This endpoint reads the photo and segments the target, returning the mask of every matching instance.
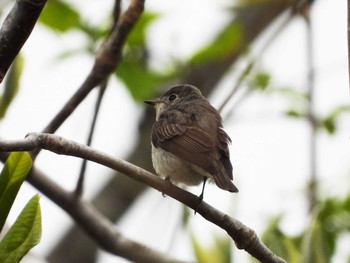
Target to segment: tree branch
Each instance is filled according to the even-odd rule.
[[[249,60],[246,66],[242,72],[240,74],[233,88],[230,93],[226,96],[224,100],[220,105],[217,110],[221,113],[224,108],[241,87],[243,82],[250,73],[262,56],[277,37],[284,29],[294,17],[296,13],[295,10],[291,9],[287,11],[289,12],[289,14],[286,18],[278,27],[265,43],[264,43],[257,54]],[[233,110],[234,109],[229,110],[232,112]]]
[[[96,86],[107,80],[110,74],[115,70],[121,59],[121,53],[122,47],[129,33],[132,29],[144,8],[144,0],[132,0],[129,7],[113,29],[110,35],[103,44],[96,55],[95,62],[89,74],[83,83],[77,91],[68,101],[58,113],[43,130],[44,133],[54,133],[71,114],[76,108]]]
[[[100,85],[99,90],[98,96],[96,100],[93,117],[90,128],[88,138],[86,144],[86,145],[91,146],[92,141],[94,134],[96,124],[101,105],[104,94],[107,87],[107,83],[105,82]],[[76,195],[77,195],[81,196],[83,193],[84,181],[87,164],[87,160],[83,159],[77,183],[75,190]]]
[[[304,19],[306,28],[306,40],[307,62],[307,67],[308,73],[307,80],[308,92],[307,90],[308,101],[308,105],[307,120],[309,124],[310,128],[309,156],[310,160],[310,177],[308,193],[309,203],[309,212],[311,213],[315,207],[317,203],[318,195],[318,190],[317,151],[317,124],[315,110],[315,81],[314,58],[313,28],[310,15],[310,11],[311,7],[307,0],[305,4],[299,9],[301,14]]]
[[[10,12],[6,18],[0,30],[0,84],[5,76],[10,66],[24,44],[30,35],[34,27],[41,12],[47,1],[48,0],[18,0],[15,4]]]
[[[129,239],[122,235],[108,219],[97,210],[94,206],[78,197],[74,192],[69,192],[64,189],[39,170],[33,167],[26,180],[49,198],[60,207],[67,212],[92,239],[102,248],[108,252],[134,262],[143,263],[185,263],[187,262],[174,259],[165,254],[155,250],[142,244]],[[5,162],[9,154],[0,151],[0,157],[1,161]]]
[[[250,254],[262,262],[281,263],[285,261],[277,256],[264,245],[259,239],[254,231],[239,221],[221,212],[203,201],[200,201],[197,196],[174,185],[167,180],[163,180],[151,173],[143,169],[123,160],[113,158],[99,151],[87,146],[66,139],[57,135],[38,133],[30,133],[24,140],[8,141],[0,141],[0,151],[31,151],[39,148],[48,150],[58,154],[73,156],[89,160],[100,164],[122,173],[137,181],[152,187],[190,207],[209,221],[224,229],[235,242],[237,248],[246,250]],[[70,210],[92,209],[81,205],[83,201],[79,200],[76,207]],[[66,199],[71,199],[64,193],[57,204],[61,206],[60,202],[66,202]],[[110,245],[105,244],[108,249]],[[50,198],[52,193],[47,196]],[[30,180],[33,181],[33,175]],[[105,238],[103,234],[101,237]]]

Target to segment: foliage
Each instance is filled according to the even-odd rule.
[[[73,29],[81,28],[82,24],[81,18],[79,12],[70,5],[62,1],[58,0],[51,0],[47,2],[43,11],[39,18],[39,22],[40,22],[52,30],[63,33]]]
[[[249,79],[249,87],[252,89],[264,91],[265,90],[269,87],[271,80],[271,76],[269,73],[262,71],[260,71],[253,75],[254,76]]]
[[[7,75],[4,87],[4,91],[2,95],[0,97],[0,119],[2,119],[5,115],[9,106],[15,97],[19,89],[19,83],[23,68],[24,62],[22,55],[18,55],[16,59],[14,61]]]
[[[11,207],[22,184],[24,180],[32,165],[32,161],[30,155],[26,152],[16,152],[11,154],[8,158],[4,167],[0,175],[0,212],[1,210],[0,219],[0,232],[3,227]]]
[[[343,113],[349,113],[350,111],[350,106],[348,105],[338,105],[329,112],[329,114],[322,119],[320,121],[320,127],[322,127],[330,134],[334,134],[336,130],[337,126],[337,121]]]
[[[234,51],[240,49],[243,44],[242,35],[242,29],[239,24],[235,24],[229,23],[217,37],[207,45],[195,53],[191,59],[190,64],[195,65],[206,63],[216,60],[215,61],[226,58],[230,54],[234,53]]]
[[[321,201],[313,213],[310,224],[300,235],[292,237],[284,233],[279,227],[280,217],[273,219],[263,234],[263,242],[277,254],[287,260],[287,262],[294,263],[302,262],[307,263],[319,263],[330,262],[336,250],[337,241],[341,235],[345,234],[349,235],[350,231],[350,195],[343,199],[331,198]]]
[[[142,100],[154,96],[155,90],[165,82],[174,77],[174,70],[166,70],[159,72],[149,67],[148,62],[149,56],[146,43],[146,34],[149,27],[160,15],[149,12],[145,12],[137,22],[134,28],[128,37],[124,50],[123,59],[117,69],[115,76],[124,83],[132,96],[136,100]],[[94,54],[96,47],[96,43],[100,43],[100,40],[106,36],[108,32],[105,28],[101,28],[93,27],[84,21],[77,10],[69,4],[59,0],[56,0],[48,2],[43,13],[40,17],[40,22],[48,28],[57,32],[64,33],[76,29],[80,29],[87,36],[90,41],[85,48],[78,50],[69,50],[60,55],[60,58],[66,58],[84,51]],[[62,23],[62,14],[64,14],[64,23]]]
[[[0,262],[12,263],[19,262],[28,251],[39,242],[41,234],[41,215],[39,201],[39,197],[36,195],[29,201],[13,225],[0,243]],[[30,155],[26,152],[15,152],[9,156],[0,175],[0,230],[2,229],[13,203],[22,184],[31,167],[32,163]]]
[[[283,232],[279,227],[279,224],[282,217],[278,217],[271,220],[264,233],[262,238],[264,243],[275,253],[286,260],[290,263],[302,262],[301,259],[302,257],[300,249],[301,245],[301,236],[292,237],[286,236]]]
[[[294,88],[285,87],[281,87],[277,88],[270,85],[271,79],[271,74],[262,71],[255,74],[249,78],[248,83],[250,89],[256,91],[260,90],[263,91],[268,91],[268,94],[278,94],[283,98],[288,101],[289,109],[284,112],[286,116],[294,118],[301,119],[309,118],[308,107],[309,99],[307,94],[298,90]],[[337,123],[340,117],[345,113],[350,113],[350,105],[338,105],[328,111],[330,112],[324,116],[315,116],[317,128],[325,131],[329,134],[335,134],[337,127]]]
[[[14,263],[19,262],[28,251],[37,244],[39,243],[41,236],[41,214],[39,200],[39,196],[35,195],[26,205],[12,227],[10,229],[3,239],[0,243],[0,262],[7,263]]]
[[[211,262],[220,263],[229,263],[231,262],[231,258],[232,244],[229,238],[225,237],[214,236],[213,240],[214,244],[210,247],[205,247],[201,246],[200,242],[192,235],[192,243],[196,257],[197,261],[195,262],[204,263],[213,263]]]
[[[171,70],[166,70],[159,72],[152,69],[148,64],[149,54],[148,54],[146,34],[148,27],[158,18],[157,14],[145,12],[141,17],[135,26],[128,39],[124,53],[124,58],[117,70],[116,75],[125,85],[135,100],[143,100],[146,98],[151,98],[154,94],[157,88],[167,81],[173,78],[175,72]]]

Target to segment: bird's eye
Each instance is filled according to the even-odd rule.
[[[168,100],[171,101],[175,100],[177,97],[175,94],[173,94],[169,96]]]

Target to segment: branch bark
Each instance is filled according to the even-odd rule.
[[[30,35],[34,27],[41,12],[47,1],[48,0],[18,0],[15,4],[10,12],[6,18],[0,30],[0,83],[2,82],[9,68],[22,47]]]
[[[92,239],[100,247],[110,253],[138,263],[190,263],[187,261],[181,261],[173,258],[161,252],[155,250],[138,242],[129,239],[122,235],[109,220],[102,215],[94,206],[78,197],[74,192],[69,192],[64,189],[39,170],[33,167],[26,180],[48,197],[55,203],[69,214]],[[1,151],[0,156],[1,161],[5,162],[8,154]],[[28,146],[25,142],[24,148]]]
[[[145,184],[177,200],[191,208],[207,220],[213,223],[226,231],[231,238],[235,241],[237,248],[243,249],[261,262],[272,263],[285,263],[286,261],[278,257],[261,242],[255,232],[239,221],[225,214],[206,203],[193,194],[173,185],[170,181],[161,179],[157,176],[141,168],[123,160],[113,158],[99,151],[87,146],[66,139],[56,135],[40,133],[30,133],[24,140],[8,141],[0,141],[0,151],[31,151],[39,148],[48,150],[57,154],[73,156],[85,159],[105,166],[122,173],[137,181]],[[73,200],[70,194],[66,193],[61,188],[61,193],[53,192],[57,186],[49,190],[45,189],[48,198],[56,197],[56,202],[59,206],[67,208],[67,205],[62,205],[68,201],[72,202],[66,211],[82,225],[99,243],[102,243],[104,248],[111,252],[115,243],[114,238],[107,241],[106,234],[113,237],[116,235],[109,232],[114,229],[107,229],[105,220],[101,220],[101,218],[94,218],[94,213],[89,212],[93,207],[75,197]],[[78,217],[74,211],[83,211],[87,212],[83,214],[90,218]],[[102,229],[96,230],[99,221],[101,221]],[[35,181],[36,178],[32,175],[28,180]],[[44,187],[51,186],[47,182]],[[84,227],[88,224],[91,227]]]

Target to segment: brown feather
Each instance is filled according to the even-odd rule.
[[[214,107],[203,97],[198,89],[189,85],[175,86],[156,101],[160,105],[156,107],[157,113],[156,121],[153,126],[151,138],[153,146],[164,150],[191,164],[193,164],[203,169],[203,176],[207,176],[204,171],[209,173],[219,188],[233,192],[238,192],[238,190],[232,182],[232,165],[229,158],[229,152],[228,143],[232,141],[229,136],[222,129],[222,119]],[[174,95],[178,96],[170,101],[169,97]]]
[[[213,156],[211,156],[211,151],[213,148],[213,144],[209,135],[205,132],[197,128],[185,126],[180,124],[168,123],[161,120],[155,123],[153,127],[152,138],[152,142],[155,147],[159,147],[191,163],[193,163],[211,173],[215,172],[213,161]]]

